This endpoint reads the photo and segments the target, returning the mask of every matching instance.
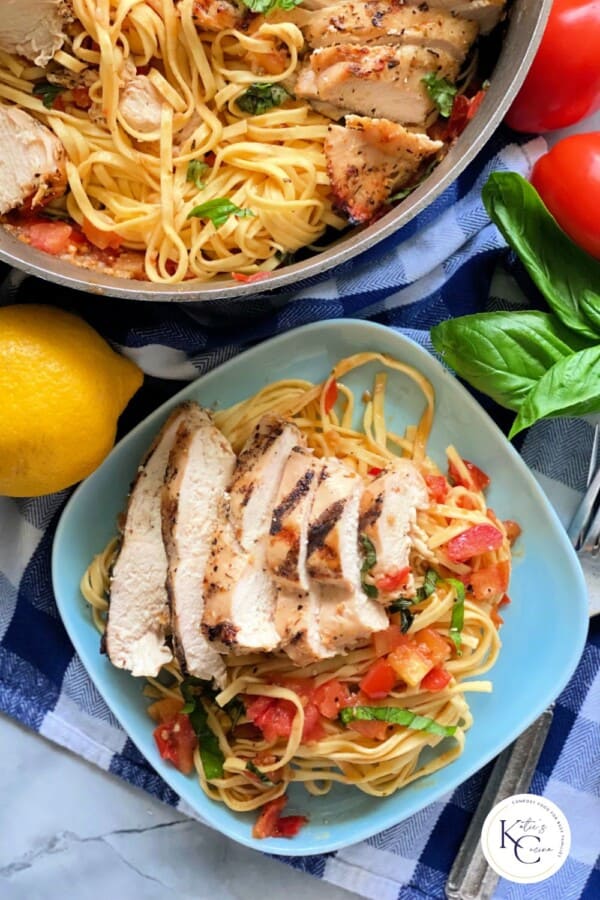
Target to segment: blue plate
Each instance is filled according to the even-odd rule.
[[[53,552],[53,585],[59,609],[72,641],[89,674],[128,735],[160,775],[204,820],[236,841],[263,851],[292,856],[321,853],[344,847],[400,822],[455,788],[512,742],[556,697],[570,678],[583,650],[588,620],[586,590],[580,566],[556,514],[531,473],[494,423],[456,379],[418,345],[381,325],[351,320],[338,320],[304,326],[253,348],[192,383],[142,422],[118,444],[102,466],[77,489],[66,507],[57,530]],[[146,714],[143,681],[113,667],[99,652],[99,637],[77,586],[86,567],[112,536],[139,461],[173,405],[189,397],[207,406],[228,406],[254,393],[269,381],[291,377],[322,381],[338,358],[368,349],[390,354],[419,369],[435,386],[437,410],[428,452],[445,469],[445,447],[452,442],[462,455],[483,467],[492,477],[488,501],[500,518],[516,519],[522,526],[510,590],[513,603],[503,612],[502,651],[492,674],[493,694],[471,694],[469,701],[475,718],[462,756],[441,771],[413,783],[388,799],[375,799],[350,787],[336,786],[327,797],[311,798],[300,785],[291,788],[289,811],[307,813],[311,822],[293,839],[253,840],[251,832],[255,814],[238,814],[206,797],[194,778],[184,776],[159,758],[152,736],[152,725]],[[386,412],[395,431],[416,420],[422,408],[422,395],[406,377],[391,372]],[[347,381],[363,388],[370,385],[378,364],[353,372]]]

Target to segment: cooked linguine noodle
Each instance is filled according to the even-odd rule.
[[[319,738],[303,742],[308,682],[312,691],[335,680],[352,694],[379,656],[375,642],[346,654],[298,668],[282,653],[226,657],[227,685],[217,696],[206,690],[201,700],[224,760],[221,777],[207,779],[200,750],[195,751],[195,765],[203,791],[237,811],[253,810],[284,794],[290,782],[302,782],[309,794],[325,794],[335,782],[351,785],[373,796],[387,796],[414,780],[449,764],[461,753],[472,718],[466,697],[468,691],[491,691],[491,682],[479,678],[494,665],[499,649],[497,606],[502,599],[490,592],[489,599],[477,600],[468,585],[460,636],[445,667],[452,677],[441,690],[398,684],[386,698],[369,704],[407,711],[434,723],[438,731],[387,723],[383,735],[364,729],[365,723],[341,721],[338,717],[323,719]],[[251,398],[215,414],[215,421],[237,453],[261,416],[268,411],[292,418],[318,456],[337,456],[369,480],[369,470],[392,466],[399,455],[413,460],[425,476],[440,476],[440,472],[425,450],[433,419],[434,399],[432,385],[417,370],[383,354],[360,353],[339,362],[323,385],[291,380],[271,384]],[[451,643],[458,594],[457,579],[476,569],[510,564],[510,543],[507,529],[487,507],[482,491],[455,483],[444,498],[418,513],[412,536],[411,566],[417,592],[401,630],[417,641],[427,628]],[[385,413],[386,371],[377,373],[371,390],[361,397],[354,396],[341,380],[350,370],[374,361],[413,380],[424,393],[425,405],[421,420],[400,436],[387,430]],[[245,711],[257,696],[287,701],[296,710],[289,736],[271,741],[252,733]],[[444,548],[448,541],[471,525],[491,523],[504,535],[500,549],[480,554],[469,566],[449,559]],[[82,593],[92,608],[95,624],[102,631],[108,604],[109,572],[118,542],[114,539],[89,567],[82,581]],[[149,679],[145,693],[155,699],[182,703],[181,685],[185,676],[172,663],[159,679]],[[468,483],[469,473],[455,448],[446,451],[456,473]],[[338,386],[337,402],[329,412],[326,398],[333,382]],[[359,405],[364,404],[361,430],[355,430],[352,423]],[[422,589],[434,570],[436,577],[428,592]],[[402,622],[400,613],[390,614],[391,624]]]

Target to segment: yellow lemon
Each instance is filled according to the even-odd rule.
[[[107,455],[114,444],[118,417],[143,381],[143,373],[135,364],[114,352],[107,342],[81,318],[54,307],[33,304],[0,307],[0,494],[11,496],[37,496],[57,491],[74,484],[93,472]]]

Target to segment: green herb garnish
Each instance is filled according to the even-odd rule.
[[[450,118],[455,97],[457,93],[457,87],[445,78],[440,78],[436,72],[430,72],[421,79],[425,85],[429,96],[432,101],[436,106],[441,116],[445,118]]]
[[[396,707],[380,707],[358,706],[344,708],[339,714],[342,722],[347,725],[354,720],[371,721],[381,721],[406,727],[419,731],[445,736],[452,736],[456,731],[456,726],[444,726],[429,717],[423,716],[404,708]]]
[[[437,572],[432,569],[428,569],[425,575],[422,587],[417,590],[417,602],[420,602],[428,598],[435,590],[437,585],[441,579]]]
[[[187,678],[181,683],[180,688],[185,704],[181,711],[189,716],[190,723],[198,739],[200,757],[205,776],[209,780],[223,777],[224,754],[221,750],[217,737],[208,724],[208,715],[202,701],[203,683],[197,678]]]
[[[226,198],[215,198],[195,207],[188,213],[187,218],[195,217],[204,219],[208,219],[214,224],[217,229],[227,222],[231,215],[241,218],[256,215],[250,209],[238,207],[235,203]]]
[[[211,168],[208,164],[201,160],[194,159],[189,161],[186,174],[186,181],[194,184],[199,191],[204,189],[206,185],[202,178],[203,175]]]
[[[252,12],[266,15],[275,9],[282,9],[287,10],[292,9],[300,4],[303,0],[242,0],[243,4]]]
[[[407,633],[414,620],[414,615],[409,611],[414,602],[413,600],[406,598],[398,598],[389,605],[388,610],[389,613],[399,613],[401,622],[401,633]]]
[[[276,83],[262,82],[264,83],[253,83],[236,101],[237,106],[243,111],[253,115],[259,115],[274,107],[279,106],[291,97],[290,93],[281,85]]]
[[[56,98],[67,90],[63,86],[52,84],[47,81],[35,83],[32,91],[33,95],[41,99],[44,106],[48,109],[52,109]]]
[[[452,610],[449,636],[455,646],[458,655],[462,655],[462,637],[461,633],[464,625],[464,616],[465,588],[463,583],[457,579],[451,578],[444,579],[455,590],[455,600]]]
[[[271,786],[274,784],[271,780],[266,774],[256,767],[256,766],[252,761],[248,760],[246,764],[246,769],[257,777],[263,783]]]
[[[377,561],[377,557],[375,548],[369,537],[363,533],[359,533],[359,540],[363,550],[363,561],[361,569],[361,585],[366,595],[370,598],[377,598],[379,593],[375,585],[366,581],[366,577],[370,571],[375,565]]]

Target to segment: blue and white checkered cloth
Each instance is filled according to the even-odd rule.
[[[545,145],[540,139],[518,147],[501,132],[461,177],[435,203],[395,236],[341,268],[279,297],[265,314],[259,301],[236,306],[233,317],[166,304],[145,304],[79,295],[5,271],[2,302],[48,302],[74,309],[145,369],[147,380],[122,419],[121,434],[188,381],[252,344],[299,325],[321,319],[349,317],[368,318],[394,327],[428,347],[428,328],[439,320],[487,308],[509,308],[522,305],[526,291],[529,306],[540,300],[485,215],[479,189],[492,169],[510,169],[526,174]],[[179,809],[183,803],[146,762],[121,729],[88,678],[71,645],[57,613],[51,589],[50,558],[53,532],[69,492],[32,500],[0,499],[0,709],[24,724]],[[549,881],[527,886],[501,881],[494,896],[508,900],[600,899],[600,869],[597,862],[600,826],[600,622],[595,620],[578,670],[557,701],[552,725],[530,789],[555,801],[567,816],[573,833],[570,859]],[[323,856],[289,860],[290,864],[372,899],[444,898],[444,883],[489,774],[489,766],[452,793],[401,824],[354,847]],[[532,428],[517,446],[566,523],[585,485],[594,427],[586,419],[555,419]],[[600,609],[598,569],[587,572],[593,608]],[[504,429],[510,417],[486,398],[478,398]]]

